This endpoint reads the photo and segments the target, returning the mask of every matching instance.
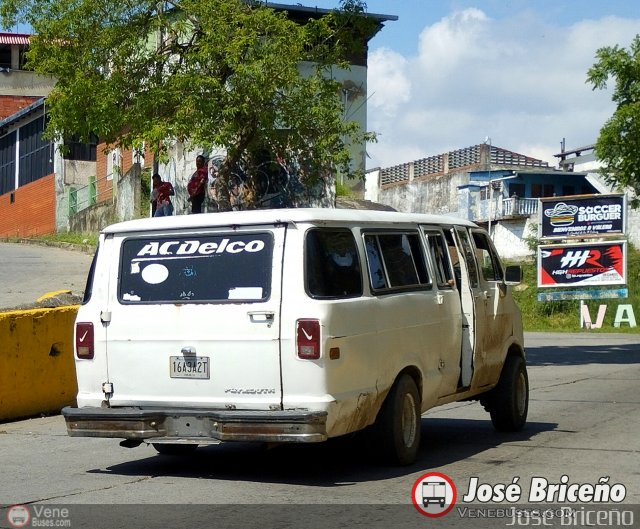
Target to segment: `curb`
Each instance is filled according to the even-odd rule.
[[[92,255],[95,253],[95,246],[88,244],[81,244],[59,241],[53,241],[23,238],[16,239],[4,238],[1,242],[20,244],[25,244],[51,247],[55,247],[68,250],[77,251],[87,254]]]

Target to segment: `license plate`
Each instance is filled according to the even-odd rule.
[[[195,356],[191,357],[177,356],[170,356],[170,378],[177,378],[200,379],[210,379],[210,361],[209,357],[199,357]]]

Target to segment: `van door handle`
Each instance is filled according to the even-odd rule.
[[[489,291],[483,291],[482,296],[485,300],[491,299],[492,295]]]
[[[248,312],[249,318],[252,323],[266,323],[269,328],[273,324],[275,317],[275,312],[261,312]]]

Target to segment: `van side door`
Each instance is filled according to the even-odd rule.
[[[467,229],[462,226],[455,226],[445,233],[451,256],[462,306],[462,358],[461,387],[469,387],[477,364],[482,364],[482,344],[484,340],[483,335],[487,328],[482,324],[485,320],[485,308],[479,283],[477,266],[473,249]]]
[[[425,227],[423,231],[427,244],[429,260],[431,264],[434,276],[433,281],[435,286],[439,313],[437,317],[442,323],[442,342],[440,354],[440,370],[442,378],[438,393],[439,398],[456,392],[460,380],[461,368],[462,336],[462,313],[460,296],[455,284],[454,274],[448,249],[444,234],[440,227]]]
[[[513,333],[513,302],[508,294],[506,285],[504,283],[504,269],[493,244],[487,233],[481,230],[471,230],[471,234],[479,267],[479,281],[481,293],[481,298],[484,302],[485,317],[486,319],[485,326],[491,330],[483,334],[483,342],[481,346],[483,353],[483,364],[476,369],[474,384],[480,386],[495,383],[498,379],[507,343]]]

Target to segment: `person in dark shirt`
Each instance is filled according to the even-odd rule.
[[[199,155],[196,158],[196,170],[191,177],[188,183],[187,188],[191,205],[191,213],[202,213],[202,208],[205,197],[206,186],[208,178],[205,156]]]

